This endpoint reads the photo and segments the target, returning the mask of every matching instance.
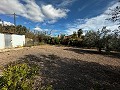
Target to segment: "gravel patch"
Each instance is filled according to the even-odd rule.
[[[20,58],[30,54],[38,56],[43,55],[49,55],[53,54],[63,58],[66,58],[80,60],[90,62],[94,62],[98,63],[102,65],[120,66],[120,59],[119,57],[115,57],[114,55],[109,56],[111,55],[104,55],[96,53],[96,51],[94,50],[92,50],[94,52],[90,52],[88,51],[92,51],[88,49],[84,49],[72,47],[64,47],[54,46],[46,45],[42,45],[40,46],[27,47],[20,49],[12,49],[4,52],[0,52],[0,66],[2,66],[10,62],[12,62],[18,60]]]

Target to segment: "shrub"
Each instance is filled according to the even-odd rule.
[[[54,38],[55,45],[56,44],[60,44],[60,42],[59,38],[55,37],[57,38]]]
[[[17,61],[19,62],[14,62],[8,65],[4,68],[2,76],[0,76],[0,90],[37,90],[35,89],[40,90],[53,90],[52,85],[44,85],[46,86],[42,85],[41,87],[41,81],[36,82],[37,78],[36,79],[36,74],[38,78],[39,76],[39,68],[36,64],[32,63],[31,63],[28,61],[24,62],[20,61],[21,62]],[[37,86],[36,88],[35,84],[39,84],[38,88]]]
[[[8,66],[8,68],[7,68],[3,71],[3,75],[4,76],[0,77],[0,89],[3,90],[32,90],[32,87],[31,86],[33,81],[32,79],[37,73],[38,69],[36,67],[32,68],[27,64],[25,63],[21,64],[18,64],[13,66],[13,65]]]

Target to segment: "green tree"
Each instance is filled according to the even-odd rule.
[[[81,38],[81,36],[83,33],[82,29],[79,29],[77,32],[79,38]]]
[[[84,39],[84,43],[88,48],[95,47],[96,39],[97,35],[95,31],[88,31],[85,35]]]
[[[111,12],[107,14],[110,15],[110,18],[107,19],[110,20],[114,22],[116,21],[120,22],[120,6],[116,6],[114,9],[111,9],[110,8]],[[118,0],[118,5],[120,4],[120,0]]]
[[[74,31],[72,35],[73,40],[74,39],[77,38],[77,33]]]
[[[105,51],[109,50],[109,41],[111,37],[110,36],[108,33],[109,32],[111,32],[105,28],[107,27],[103,27],[101,31],[100,30],[96,31],[90,31],[85,34],[84,40],[84,44],[88,46],[86,47],[90,47],[88,48],[92,47],[96,47],[97,48],[100,53],[102,49],[103,48],[107,50]]]

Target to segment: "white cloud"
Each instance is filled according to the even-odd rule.
[[[39,31],[43,31],[43,29],[42,29],[38,26],[37,26],[33,29]]]
[[[2,23],[0,20],[0,24],[4,25],[3,24],[5,25],[3,26],[7,26],[8,24],[8,26],[15,25],[13,23],[5,21]]]
[[[0,1],[0,14],[11,14],[16,13],[16,14],[24,17],[29,19],[33,21],[39,22],[43,21],[44,17],[44,16],[41,11],[40,7],[36,4],[34,0],[23,0],[23,2],[27,3],[25,5],[21,3],[20,4],[20,0],[2,0],[4,1]]]
[[[117,29],[119,25],[118,26],[118,22],[114,22],[114,23],[108,20],[105,20],[110,17],[106,14],[105,13],[108,13],[111,11],[107,10],[110,8],[111,8],[111,9],[116,7],[118,4],[118,3],[115,4],[110,7],[109,6],[108,9],[106,10],[104,11],[106,12],[98,16],[88,19],[83,20],[85,21],[81,20],[83,21],[79,20],[76,20],[74,23],[70,24],[67,25],[67,30],[65,31],[69,34],[72,34],[74,32],[72,31],[77,31],[79,29],[83,29],[84,31],[89,30],[96,30],[100,29],[104,26],[107,26],[107,28],[113,30]],[[82,23],[83,22],[85,23]]]
[[[0,14],[11,14],[16,13],[16,14],[31,20],[35,22],[43,22],[45,20],[53,20],[53,19],[57,21],[59,18],[63,18],[67,16],[67,14],[68,10],[57,8],[53,8],[55,7],[50,4],[51,5],[44,5],[38,6],[38,4],[36,4],[35,0],[3,0],[1,1],[0,2]],[[21,2],[21,1],[25,3],[24,4],[22,3]]]
[[[54,19],[55,20],[51,20],[46,23],[52,24],[58,21]]]
[[[33,30],[40,31],[47,31],[47,32],[51,30],[43,28],[42,28],[38,25],[37,24],[35,28],[33,28]]]
[[[25,16],[25,17],[30,19],[31,20],[38,22],[39,22],[43,21],[45,17],[44,16],[42,12],[40,7],[33,1],[35,0],[27,0],[24,2],[28,3],[24,6],[26,9],[24,16]]]
[[[31,22],[24,22],[23,24],[28,25],[26,24],[31,24]]]
[[[56,19],[66,17],[67,15],[68,10],[66,9],[59,9],[55,8],[51,5],[50,4],[48,5],[42,5],[42,10],[45,15],[46,16],[50,19],[54,19],[52,20]]]
[[[7,14],[5,13],[10,14],[16,13],[20,15],[20,14],[24,14],[25,12],[25,8],[23,4],[22,4],[17,0],[4,0],[0,1],[0,13],[3,14]]]
[[[77,0],[63,0],[62,3],[61,3],[57,6],[62,7],[67,6],[71,4]]]

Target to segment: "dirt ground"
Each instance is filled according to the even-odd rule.
[[[69,47],[53,46],[47,45],[40,45],[42,46],[26,47],[22,49],[11,50],[6,52],[1,52],[0,55],[0,64],[1,66],[5,65],[10,62],[12,62],[18,60],[29,60],[30,62],[38,64],[40,67],[40,72],[41,72],[40,76],[42,76],[43,84],[48,84],[52,85],[55,90],[119,90],[120,88],[120,55],[116,53],[110,54],[112,55],[107,55],[104,53],[99,54],[96,50],[82,49],[83,48]],[[40,80],[36,81],[39,82],[39,81]],[[36,86],[37,88],[37,83]]]
[[[51,54],[64,58],[74,59],[78,60],[90,62],[94,62],[104,65],[119,66],[120,66],[120,59],[119,55],[113,54],[115,55],[105,55],[97,53],[97,51],[93,50],[92,51],[88,49],[84,49],[72,47],[68,47],[54,46],[46,45],[42,45],[40,46],[28,47],[21,49],[10,50],[5,52],[1,52],[0,55],[0,65],[4,65],[10,62],[15,61],[20,59],[18,58],[24,57],[26,55],[31,55],[29,54],[38,56],[41,55],[53,55]]]

